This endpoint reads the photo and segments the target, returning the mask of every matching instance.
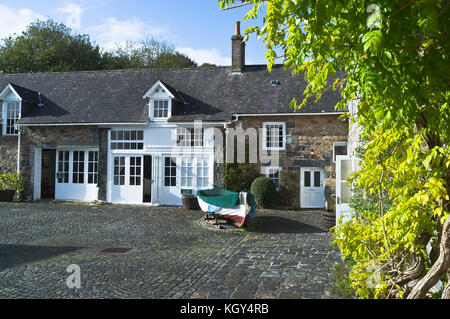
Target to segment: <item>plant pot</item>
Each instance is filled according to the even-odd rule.
[[[324,225],[327,230],[335,226],[336,224],[336,214],[334,211],[328,212],[330,211],[326,211],[324,212],[323,213],[323,219]]]
[[[13,202],[16,191],[14,190],[0,190],[0,202]]]
[[[183,208],[187,210],[199,210],[200,208],[199,203],[198,205],[198,200],[196,195],[182,195],[182,198]]]

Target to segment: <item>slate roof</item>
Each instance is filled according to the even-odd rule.
[[[221,67],[188,69],[156,70],[151,69],[48,73],[36,73],[9,75],[0,75],[0,88],[4,88],[9,83],[24,89],[23,93],[40,92],[44,106],[23,116],[20,122],[32,124],[87,123],[147,123],[148,115],[148,101],[141,98],[159,79],[182,103],[177,100],[170,121],[180,122],[197,120],[212,121],[229,121],[235,113],[243,114],[294,113],[289,104],[293,98],[302,99],[302,93],[307,85],[302,75],[294,75],[280,65],[274,66],[272,73],[268,72],[265,65],[247,66],[243,74],[231,74],[231,67]],[[340,98],[339,92],[329,91],[323,95],[320,101],[303,108],[298,112],[309,113],[334,112],[334,107]],[[280,85],[272,86],[271,80],[278,80]]]

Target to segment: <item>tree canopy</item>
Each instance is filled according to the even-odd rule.
[[[144,68],[184,68],[197,67],[197,64],[188,57],[176,51],[174,47],[167,42],[150,39],[134,42],[129,41],[123,46],[118,46],[110,51],[102,51],[99,46],[92,43],[89,34],[76,34],[69,28],[63,24],[48,20],[32,22],[22,34],[7,37],[0,42],[0,73],[52,72],[102,70]]]
[[[349,101],[357,101],[357,117],[352,115],[352,122],[361,125],[361,136],[366,142],[363,148],[361,170],[353,174],[351,182],[362,190],[365,198],[374,200],[376,209],[356,216],[349,222],[334,228],[335,240],[344,256],[354,260],[350,276],[359,298],[423,298],[440,279],[446,286],[440,293],[443,298],[450,298],[450,200],[450,106],[449,15],[450,9],[449,0],[381,0],[376,2],[360,0],[272,0],[268,1],[248,0],[241,3],[250,7],[245,19],[254,19],[262,14],[263,24],[246,29],[245,36],[254,34],[265,42],[269,71],[277,58],[276,50],[281,50],[286,68],[291,68],[296,73],[303,73],[308,82],[303,101],[291,101],[292,108],[302,108],[311,97],[318,100],[325,91],[331,88],[339,90],[343,99],[336,105],[336,109],[344,109]],[[219,0],[222,9],[235,6],[235,0]],[[374,285],[372,280],[375,272],[378,279]],[[383,205],[388,195],[390,206]]]

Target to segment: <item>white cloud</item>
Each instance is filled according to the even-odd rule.
[[[101,24],[87,28],[88,33],[91,35],[91,39],[95,39],[96,43],[107,50],[113,49],[118,45],[123,45],[127,41],[137,41],[151,37],[156,38],[160,38],[170,33],[167,28],[159,26],[154,26],[137,19],[119,20],[114,17],[109,17]]]
[[[13,9],[6,6],[0,4],[0,39],[7,37],[14,34],[14,33],[19,34],[26,29],[29,24],[39,19],[41,20],[45,20],[47,19],[43,16],[28,9]]]
[[[219,50],[215,48],[209,49],[196,49],[189,47],[179,47],[175,50],[186,55],[196,62],[196,63],[200,65],[204,63],[210,63],[218,65],[231,65],[231,58],[222,56],[222,54]]]
[[[81,26],[81,16],[84,9],[82,9],[79,5],[71,3],[68,3],[65,7],[56,9],[56,11],[68,16],[67,17],[65,23],[67,26],[73,29],[79,29]]]

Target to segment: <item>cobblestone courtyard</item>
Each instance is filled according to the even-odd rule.
[[[332,266],[340,260],[339,252],[330,246],[332,237],[321,229],[321,211],[288,211],[258,210],[256,218],[252,220],[247,231],[232,229],[221,230],[204,224],[201,211],[185,211],[181,208],[74,204],[50,202],[46,203],[0,203],[0,298],[320,298],[329,297],[328,289],[331,285]],[[69,274],[65,269],[72,264],[78,265],[81,270],[81,289],[69,289],[65,283]],[[106,253],[101,251],[107,248],[131,248],[126,253]]]

